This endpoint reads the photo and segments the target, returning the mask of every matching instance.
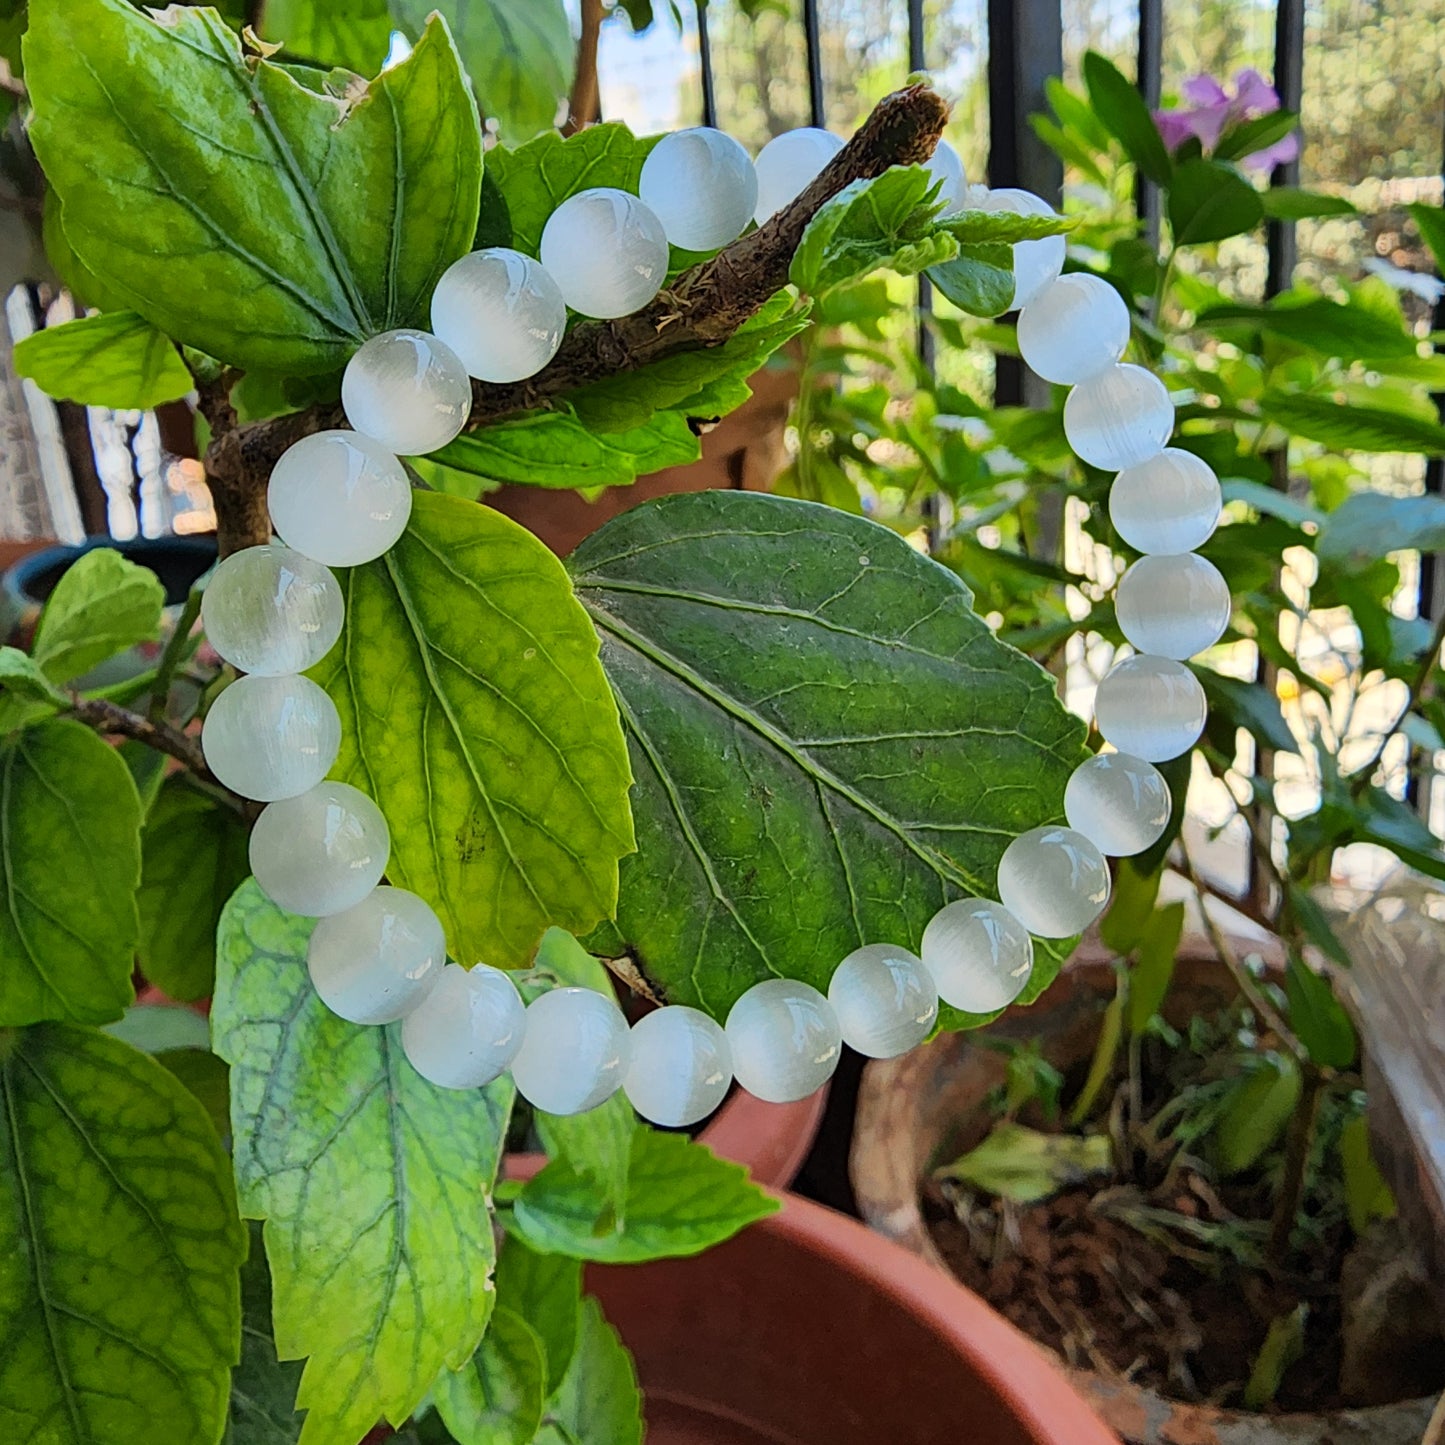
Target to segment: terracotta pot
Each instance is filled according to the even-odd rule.
[[[483,500],[529,529],[559,555],[567,555],[587,536],[623,511],[658,496],[713,489],[767,490],[785,463],[784,428],[797,390],[798,372],[792,365],[768,365],[750,377],[751,398],[702,436],[702,458],[697,462],[648,474],[630,486],[610,487],[592,501],[575,491],[507,484],[485,496]]]
[[[1004,1082],[1006,1058],[975,1043],[973,1033],[945,1034],[900,1059],[870,1063],[864,1071],[849,1169],[861,1214],[872,1228],[940,1270],[947,1271],[926,1226],[920,1201],[921,1184],[936,1164],[979,1144],[993,1123],[986,1096]],[[1328,1413],[1256,1414],[1173,1401],[1128,1380],[1065,1367],[1070,1380],[1129,1445],[1415,1445],[1429,1421],[1433,1399]],[[1040,1041],[1045,1058],[1063,1071],[1078,1066],[1091,1057],[1101,1017],[1116,988],[1114,971],[1097,947],[1074,959],[1040,1001],[1027,1008],[1012,1009],[985,1031],[994,1037]],[[1163,1012],[1169,1022],[1179,1028],[1195,1013],[1219,1011],[1235,996],[1235,984],[1205,939],[1185,939]]]
[[[588,1268],[587,1284],[633,1354],[645,1395],[648,1445],[1110,1445],[1119,1442],[1072,1389],[1052,1359],[964,1287],[849,1218],[797,1197],[785,1195],[783,1211],[700,1256],[641,1265]]]

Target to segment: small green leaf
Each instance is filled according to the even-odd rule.
[[[1417,202],[1409,204],[1406,208],[1415,222],[1436,263],[1437,268],[1445,268],[1445,208]]]
[[[1084,56],[1083,71],[1093,109],[1108,131],[1122,144],[1127,155],[1148,178],[1161,185],[1170,184],[1172,167],[1168,152],[1141,93],[1112,63],[1099,53],[1091,51]]]
[[[1213,156],[1219,160],[1234,160],[1243,158],[1270,147],[1296,130],[1299,125],[1299,117],[1296,112],[1281,108],[1245,121],[1226,130],[1212,149]]]
[[[1264,484],[1245,479],[1230,478],[1221,482],[1224,501],[1242,501],[1255,510],[1269,516],[1274,516],[1295,525],[1311,524],[1317,527],[1323,525],[1327,514],[1317,507]]]
[[[211,995],[214,980],[216,927],[225,903],[250,871],[247,855],[249,830],[239,814],[203,794],[177,777],[164,783],[147,818],[142,838],[142,873],[138,901],[141,929],[140,960],[145,977],[172,998],[187,1002]]]
[[[130,561],[112,547],[96,547],[82,554],[60,577],[43,610],[33,644],[34,661],[55,683],[66,683],[84,675],[100,663],[137,644],[157,638],[166,593],[158,577],[148,569]]]
[[[947,299],[969,314],[984,317],[999,316],[1012,307],[1015,286],[1011,246],[1000,243],[961,244],[957,258],[929,270],[928,276]]]
[[[1435,495],[1401,496],[1372,491],[1355,492],[1323,520],[1316,550],[1321,560],[1354,574],[1368,569],[1387,553],[1406,550],[1435,551],[1445,546],[1445,500]]]
[[[1100,923],[1100,937],[1107,947],[1121,957],[1133,952],[1153,916],[1162,875],[1162,867],[1141,871],[1135,858],[1125,858],[1118,861],[1108,909]]]
[[[1108,1135],[1047,1134],[1009,1121],[997,1125],[980,1145],[934,1173],[935,1178],[963,1183],[1018,1204],[1031,1204],[1050,1197],[1061,1190],[1112,1170],[1114,1164]]]
[[[242,1321],[241,1360],[233,1373],[228,1430],[225,1445],[297,1445],[305,1417],[292,1409],[303,1370],[302,1362],[279,1360],[272,1330],[272,1292],[260,1225],[252,1222],[249,1231],[249,1255],[241,1274]]]
[[[581,1293],[582,1263],[562,1255],[535,1252],[520,1238],[510,1233],[502,1243],[496,1276],[498,1307],[509,1309],[526,1320],[543,1345],[547,1365],[546,1392],[549,1396],[558,1388],[576,1351]]]
[[[171,1004],[136,1004],[127,1009],[120,1019],[103,1027],[102,1032],[121,1040],[132,1047],[153,1055],[178,1049],[209,1049],[209,1028],[206,1018],[192,1008]]]
[[[499,1304],[494,1310],[483,1341],[467,1365],[457,1372],[443,1371],[434,1388],[434,1405],[458,1445],[530,1445],[541,1425],[546,1397],[547,1361],[542,1340],[522,1316]]]
[[[564,1160],[549,1164],[526,1185],[514,1204],[510,1226],[535,1250],[610,1263],[624,1263],[695,1254],[734,1235],[744,1226],[776,1211],[778,1204],[748,1180],[746,1171],[682,1136],[639,1127],[633,1136],[628,1197],[622,1220],[608,1224],[593,1180]]]
[[[1186,162],[1178,167],[1168,189],[1168,213],[1175,244],[1179,246],[1215,242],[1252,231],[1263,219],[1264,212],[1259,192],[1230,165],[1201,159]]]
[[[239,1356],[240,1307],[238,1270],[246,1251],[225,1154],[199,1103],[156,1062],[119,1041],[89,1030],[48,1023],[11,1038],[0,1067],[0,1214],[7,1283],[0,1302],[0,1406],[9,1440],[74,1445],[127,1441],[216,1442],[224,1424],[231,1366]]]
[[[1074,229],[1076,222],[1064,216],[1027,214],[1005,211],[964,210],[938,219],[935,225],[964,245],[988,243],[1012,245],[1021,242],[1066,233]]]
[[[1139,941],[1136,961],[1129,972],[1127,1024],[1131,1035],[1142,1036],[1153,1017],[1160,1012],[1172,978],[1175,960],[1183,930],[1185,909],[1182,900],[1165,905],[1153,913]]]
[[[1351,1228],[1357,1236],[1363,1235],[1374,1220],[1393,1218],[1396,1213],[1396,1204],[1391,1190],[1374,1159],[1370,1145],[1368,1123],[1365,1115],[1359,1114],[1346,1123],[1340,1132],[1339,1147],[1346,1206]]]
[[[1445,453],[1445,425],[1381,407],[1364,406],[1354,401],[1343,403],[1324,397],[1266,391],[1258,403],[1263,417],[1291,433],[1341,451]]]
[[[641,1397],[633,1361],[616,1332],[607,1322],[596,1299],[583,1300],[577,1347],[567,1374],[547,1410],[567,1439],[579,1445],[643,1445]],[[549,1440],[544,1431],[538,1445]]]
[[[1203,687],[1209,706],[1210,736],[1222,750],[1232,755],[1235,743],[1234,730],[1243,728],[1261,742],[1278,751],[1298,753],[1299,745],[1283,714],[1277,695],[1266,686],[1228,677],[1198,665],[1193,669]]]
[[[549,1159],[566,1161],[574,1171],[592,1180],[601,1209],[610,1212],[618,1227],[624,1227],[633,1136],[639,1127],[627,1097],[619,1091],[604,1103],[582,1114],[558,1117],[536,1109],[533,1119]]]
[[[489,1205],[512,1096],[510,1078],[469,1092],[438,1088],[421,1079],[402,1056],[398,1024],[382,1028],[351,1025],[324,1007],[311,984],[304,959],[314,921],[283,914],[248,880],[226,907],[218,935],[217,983],[211,1021],[215,1049],[231,1064],[235,1183],[244,1216],[263,1219],[274,1292],[277,1352],[286,1359],[309,1355],[296,1403],[308,1412],[303,1445],[352,1445],[382,1417],[399,1424],[416,1408],[443,1367],[461,1368],[480,1342],[494,1297],[488,1285],[495,1255]]]
[[[1350,1068],[1358,1055],[1358,1041],[1354,1027],[1343,1006],[1336,997],[1329,980],[1312,969],[1298,956],[1292,955],[1287,965],[1285,982],[1290,1027],[1316,1064],[1339,1069]]]
[[[14,360],[17,374],[32,379],[47,395],[120,410],[144,410],[184,396],[194,387],[193,378],[175,348],[163,334],[133,312],[121,310],[79,319],[33,333],[15,345]]]
[[[1288,1368],[1302,1357],[1305,1347],[1305,1329],[1309,1311],[1309,1304],[1303,1302],[1272,1320],[1264,1342],[1254,1362],[1243,1392],[1243,1404],[1247,1410],[1258,1411],[1265,1409],[1276,1396]]]
[[[32,724],[69,705],[66,695],[51,682],[34,659],[15,647],[0,647],[0,733],[7,733]]]
[[[1240,1173],[1254,1166],[1283,1133],[1301,1096],[1302,1084],[1298,1067],[1289,1055],[1272,1053],[1258,1060],[1258,1065],[1232,1092],[1215,1129],[1215,1136],[1221,1168],[1226,1175]]]
[[[1273,186],[1261,194],[1261,202],[1265,215],[1270,218],[1287,221],[1358,214],[1358,208],[1345,198],[1288,186]]]
[[[337,702],[343,725],[342,750],[332,775],[362,787],[379,804],[391,827],[390,879],[427,899],[446,925],[451,954],[461,963],[524,967],[550,923],[583,932],[614,912],[619,858],[634,848],[627,794],[630,774],[616,707],[597,657],[598,640],[557,559],[527,531],[495,511],[460,499],[418,492],[407,531],[383,559],[345,572],[346,626],[341,641],[314,674]]]
[[[135,894],[140,874],[140,803],[131,775],[115,751],[80,723],[57,719],[34,726],[0,744],[0,849],[7,886],[0,918],[0,1025],[16,1026],[53,1018],[99,1024],[118,1018],[134,997],[130,979],[138,934]]]
[[[574,936],[560,928],[553,927],[546,930],[537,948],[531,977],[540,977],[548,984],[591,988],[599,992],[610,993],[611,985],[607,971],[600,961],[585,949]],[[525,989],[528,985],[520,979],[519,984]]]

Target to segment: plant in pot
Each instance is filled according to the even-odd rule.
[[[1121,482],[1070,455],[1064,388],[1042,410],[986,409],[947,384],[932,387],[971,441],[951,470],[957,519],[936,554],[966,578],[1004,636],[1062,673],[1150,635],[1152,597],[1166,596],[1181,634],[1218,611],[1209,651],[1180,650],[1209,700],[1210,720],[1197,747],[1166,763],[1174,812],[1155,842],[1116,865],[1113,898],[1083,967],[1037,1011],[869,1070],[852,1170],[865,1212],[883,1230],[938,1258],[1086,1372],[1121,1432],[1136,1440],[1270,1438],[1268,1423],[1229,1411],[1283,1411],[1280,1439],[1417,1439],[1429,1408],[1413,1405],[1351,1420],[1349,1410],[1438,1389],[1438,1326],[1406,1249],[1375,1221],[1394,1209],[1368,1154],[1356,1033],[1328,978],[1350,961],[1319,895],[1343,846],[1366,842],[1435,879],[1445,876],[1440,845],[1406,797],[1431,769],[1439,736],[1441,621],[1400,615],[1402,559],[1438,547],[1443,509],[1435,498],[1405,495],[1387,459],[1440,453],[1445,436],[1429,393],[1445,380],[1441,359],[1421,349],[1428,323],[1376,276],[1297,286],[1263,302],[1240,299],[1239,247],[1269,220],[1353,216],[1349,200],[1259,181],[1297,122],[1247,77],[1205,128],[1192,111],[1154,122],[1131,84],[1099,55],[1087,56],[1084,95],[1055,84],[1040,131],[1117,209],[1081,219],[1057,302],[1086,310],[1100,294],[1124,301],[1134,353],[1168,378],[1179,422],[1169,465],[1198,480],[1204,531],[1186,544],[1151,532]],[[1026,311],[1016,331],[990,324],[978,335],[1063,382]],[[1147,241],[1131,207],[1136,177],[1158,186],[1167,222],[1159,248]],[[1445,217],[1419,204],[1399,219],[1445,260]],[[1248,856],[1244,894],[1218,880],[1221,834]],[[1189,897],[1197,895],[1207,936],[1179,951]],[[945,339],[973,340],[969,323],[943,322]],[[1247,936],[1228,936],[1221,901]],[[1185,816],[1186,790],[1209,826]],[[1064,652],[1080,628],[1085,649]]]
[[[749,374],[803,325],[811,300],[877,269],[947,265],[984,300],[1005,295],[1013,245],[1060,233],[1060,218],[948,207],[927,169],[947,108],[922,84],[888,97],[848,143],[784,172],[774,211],[753,229],[750,200],[706,254],[678,255],[637,193],[660,143],[610,125],[484,150],[475,95],[504,121],[514,89],[474,63],[470,82],[444,17],[402,19],[413,48],[374,79],[303,62],[333,31],[296,5],[291,59],[202,6],[146,14],[121,0],[46,0],[30,8],[23,52],[27,130],[49,183],[51,260],[99,310],[28,340],[21,363],[43,386],[84,400],[93,384],[197,393],[222,558],[198,605],[214,664],[178,626],[144,683],[120,700],[81,685],[95,663],[157,633],[163,598],[154,579],[103,548],[74,564],[48,597],[31,649],[0,652],[0,807],[7,888],[0,914],[0,1086],[7,1118],[0,1172],[11,1274],[0,1305],[0,1400],[16,1440],[356,1443],[382,1422],[415,1439],[629,1442],[642,1432],[631,1358],[583,1290],[583,1265],[648,1265],[677,1325],[661,1344],[632,1276],[594,1272],[589,1284],[665,1356],[639,1353],[642,1377],[663,1405],[692,1338],[732,1339],[728,1372],[687,1408],[738,1431],[745,1409],[798,1409],[770,1300],[826,1296],[855,1329],[811,1354],[818,1431],[844,1416],[873,1437],[906,1410],[920,1440],[949,1438],[953,1416],[917,1406],[917,1361],[941,1365],[1001,1441],[1108,1438],[1034,1350],[960,1291],[944,1290],[858,1229],[773,1198],[680,1132],[716,1105],[732,1074],[763,1098],[804,1098],[828,1078],[846,1029],[824,995],[842,958],[886,938],[913,941],[951,897],[984,890],[1013,839],[1055,818],[1084,734],[1035,664],[991,637],[957,578],[872,522],[790,500],[733,493],[668,499],[614,520],[563,564],[522,528],[460,492],[506,469],[540,487],[624,456],[633,472],[697,448],[692,421],[738,405]],[[518,1089],[550,1158],[531,1178],[498,1176]],[[598,962],[664,1006],[628,1031]],[[211,998],[207,1050],[189,1012],[132,1004],[141,980],[179,1001]],[[1042,942],[1028,988],[1045,988],[1067,944]],[[672,187],[710,193],[694,160],[671,174]],[[919,1038],[937,1014],[936,994],[902,1022]],[[688,1271],[677,1261],[725,1240],[719,1263]],[[897,953],[895,964],[926,993],[924,966]],[[938,724],[925,750],[911,733],[923,713]],[[891,1371],[896,1338],[916,1365]]]

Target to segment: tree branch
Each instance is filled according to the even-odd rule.
[[[546,409],[570,390],[680,353],[719,345],[726,341],[786,283],[791,260],[811,219],[825,203],[854,181],[874,178],[893,166],[926,162],[933,153],[949,114],[946,102],[926,85],[916,84],[883,98],[855,135],[802,194],[762,226],[686,272],[642,310],[615,320],[588,320],[572,328],[550,365],[524,382],[500,385],[474,381],[468,432],[525,412]],[[202,409],[213,431],[205,462],[215,502],[221,555],[269,539],[264,486],[272,467],[289,446],[316,431],[347,426],[341,407],[334,404],[240,426],[221,389],[202,391]]]
[[[74,695],[70,713],[78,720],[102,733],[129,738],[158,750],[179,761],[200,778],[217,787],[222,787],[208,769],[198,740],[165,722],[153,720],[108,701]]]

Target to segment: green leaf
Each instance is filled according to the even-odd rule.
[[[777,1211],[778,1203],[749,1181],[746,1171],[683,1136],[638,1127],[633,1137],[627,1202],[620,1221],[608,1221],[593,1180],[564,1159],[549,1164],[526,1184],[515,1202],[509,1226],[534,1250],[611,1263],[624,1263],[696,1254],[734,1235],[746,1225]]]
[[[564,1256],[533,1251],[522,1239],[511,1233],[502,1243],[496,1276],[498,1308],[507,1308],[524,1318],[536,1333],[544,1349],[547,1366],[546,1391],[549,1396],[560,1385],[576,1349],[581,1295],[582,1263]]]
[[[65,683],[84,675],[100,663],[141,642],[157,638],[166,594],[157,574],[126,559],[117,549],[99,546],[81,555],[60,577],[43,610],[33,644],[34,661],[55,683]]]
[[[1321,509],[1264,484],[1241,478],[1227,478],[1221,483],[1224,501],[1242,501],[1257,511],[1296,525],[1312,524],[1318,527],[1324,523],[1326,515]]]
[[[935,225],[964,245],[989,243],[1012,244],[1070,232],[1077,222],[1064,216],[1026,214],[1004,211],[963,210],[938,219]]]
[[[1232,755],[1235,743],[1234,729],[1244,729],[1265,745],[1278,751],[1297,753],[1300,746],[1284,716],[1277,696],[1269,687],[1224,676],[1201,666],[1192,668],[1204,689],[1209,706],[1210,736],[1222,750]]]
[[[1198,316],[1198,324],[1211,330],[1225,330],[1240,325],[1313,349],[1325,356],[1347,360],[1414,356],[1418,350],[1415,338],[1407,333],[1399,316],[1387,318],[1362,305],[1320,298],[1302,303],[1253,305],[1231,304],[1208,308]]]
[[[1358,214],[1358,208],[1345,198],[1288,186],[1274,186],[1263,192],[1260,198],[1265,215],[1273,219],[1289,221],[1335,216]]]
[[[550,985],[585,987],[606,993],[611,991],[610,976],[602,963],[584,948],[574,936],[562,929],[554,927],[546,930],[538,947],[528,980],[519,982],[525,988],[531,979],[543,979]]]
[[[928,195],[936,187],[931,175],[923,166],[894,167],[874,178],[855,180],[822,206],[807,225],[790,265],[789,278],[802,292],[817,296],[864,274],[885,266],[902,275],[911,275],[951,258],[958,250],[953,238],[932,224],[939,203]]]
[[[1281,1136],[1301,1096],[1302,1084],[1298,1067],[1289,1055],[1273,1053],[1259,1060],[1259,1066],[1232,1092],[1214,1131],[1221,1168],[1226,1175],[1240,1173],[1252,1167]]]
[[[1101,940],[1118,956],[1129,955],[1138,944],[1154,914],[1156,901],[1162,877],[1162,868],[1140,869],[1137,858],[1123,858],[1118,861],[1108,909],[1100,921],[1099,929]]]
[[[1285,985],[1290,1026],[1314,1063],[1326,1067],[1341,1069],[1350,1067],[1358,1055],[1358,1041],[1354,1027],[1343,1006],[1336,997],[1328,979],[1314,971],[1297,956],[1291,956],[1286,969]]]
[[[312,673],[329,691],[341,713],[344,740],[333,776],[361,787],[382,808],[391,828],[390,880],[423,896],[444,921],[452,956],[465,965],[526,966],[550,923],[581,933],[612,914],[616,901],[618,859],[634,847],[627,795],[630,774],[616,709],[597,657],[598,640],[554,555],[524,529],[491,509],[458,498],[418,492],[406,533],[382,559],[345,572],[346,623],[341,642]]]
[[[153,1059],[94,1031],[50,1023],[7,1038],[0,1074],[4,1127],[0,1131],[0,1186],[6,1283],[0,1305],[0,1407],[9,1440],[74,1445],[127,1441],[216,1442],[224,1425],[230,1368],[238,1357],[240,1314],[238,1269],[246,1251],[226,1157],[199,1103]]]
[[[47,176],[64,202],[64,233],[83,263],[145,319],[170,337],[242,368],[311,373],[337,370],[369,333],[426,320],[431,291],[444,268],[469,249],[476,223],[481,172],[480,132],[474,104],[444,22],[434,19],[408,59],[366,86],[348,84],[344,98],[310,89],[284,67],[243,55],[237,38],[210,9],[173,7],[154,19],[120,0],[44,0],[35,9],[26,43],[27,76],[35,109],[30,134]]]
[[[1445,500],[1435,495],[1401,496],[1373,491],[1363,491],[1352,494],[1323,521],[1317,543],[1319,559],[1352,574],[1366,570],[1388,553],[1405,550],[1435,551],[1445,546]]]
[[[999,243],[961,245],[956,258],[942,265],[931,268],[927,275],[949,301],[970,314],[983,317],[999,316],[1012,307],[1015,286],[1011,246]]]
[[[463,435],[432,456],[435,462],[490,481],[556,488],[583,488],[628,485],[647,472],[695,461],[701,454],[700,442],[681,412],[661,411],[646,422],[629,430],[597,434],[566,412],[539,412]]]
[[[522,1316],[499,1304],[495,1309],[481,1344],[467,1365],[458,1372],[442,1372],[433,1391],[436,1408],[458,1445],[530,1445],[541,1425],[547,1390],[547,1359],[541,1339]]]
[[[1406,207],[1420,232],[1422,238],[1429,248],[1438,268],[1445,269],[1445,209],[1418,202]]]
[[[353,1445],[381,1416],[400,1424],[416,1408],[443,1367],[461,1368],[482,1337],[494,1297],[488,1283],[494,1259],[489,1203],[513,1092],[509,1077],[481,1090],[441,1090],[420,1078],[402,1056],[398,1026],[364,1027],[347,1023],[324,1006],[311,985],[304,958],[314,921],[281,913],[250,880],[237,891],[221,918],[212,1030],[215,1049],[231,1064],[234,1169],[242,1214],[264,1220],[275,1299],[275,1339],[282,1358],[308,1357],[296,1403],[308,1412],[303,1445]]]
[[[1172,167],[1168,152],[1141,93],[1112,63],[1099,53],[1091,51],[1084,56],[1083,73],[1094,111],[1107,129],[1122,144],[1127,155],[1148,178],[1162,185],[1170,184]]]
[[[641,1396],[632,1359],[614,1329],[606,1321],[597,1300],[590,1298],[583,1301],[577,1347],[565,1378],[547,1412],[575,1445],[642,1445]],[[544,1432],[538,1444],[549,1439]]]
[[[1242,1397],[1245,1410],[1257,1411],[1265,1409],[1276,1396],[1288,1368],[1302,1357],[1306,1346],[1305,1330],[1310,1306],[1302,1302],[1272,1320],[1264,1342],[1252,1366]]]
[[[533,1119],[549,1159],[566,1161],[574,1171],[591,1179],[596,1191],[597,1202],[605,1215],[609,1210],[617,1227],[624,1227],[633,1136],[639,1127],[626,1095],[619,1091],[604,1103],[579,1115],[557,1116],[536,1109]]]
[[[186,395],[194,385],[191,374],[168,339],[134,312],[120,310],[80,319],[35,332],[15,345],[14,360],[17,373],[32,380],[50,396],[119,410],[148,409]]]
[[[120,1019],[103,1027],[102,1032],[121,1040],[132,1047],[153,1055],[171,1051],[209,1049],[209,1028],[206,1018],[192,1008],[171,1004],[137,1004],[127,1009]]]
[[[1172,978],[1175,960],[1183,930],[1185,910],[1183,901],[1175,901],[1160,908],[1153,914],[1140,939],[1136,961],[1129,972],[1128,1007],[1127,1025],[1132,1035],[1139,1036],[1143,1034],[1153,1017],[1160,1012]]]
[[[1264,214],[1259,192],[1230,165],[1196,158],[1177,167],[1168,191],[1168,213],[1175,244],[1179,246],[1215,242],[1249,232],[1263,220]]]
[[[1010,1121],[996,1125],[982,1143],[950,1164],[935,1171],[934,1177],[963,1183],[1018,1204],[1035,1203],[1114,1168],[1109,1137],[1103,1134],[1082,1136],[1044,1133]]]
[[[1291,433],[1341,451],[1445,453],[1445,426],[1381,407],[1364,406],[1352,401],[1343,404],[1328,398],[1268,391],[1260,398],[1259,407],[1265,418]]]
[[[0,647],[0,733],[7,733],[31,724],[68,705],[68,698],[48,678],[34,659],[16,647]]]
[[[188,1047],[157,1052],[154,1056],[157,1062],[177,1079],[202,1105],[218,1137],[225,1141],[230,1137],[229,1110],[229,1070],[225,1062],[206,1048]]]
[[[1351,1228],[1357,1236],[1364,1234],[1374,1220],[1392,1218],[1396,1212],[1396,1204],[1392,1192],[1374,1160],[1370,1146],[1368,1124],[1365,1115],[1359,1114],[1346,1123],[1340,1133],[1339,1146],[1345,1201]]]
[[[249,1234],[249,1255],[241,1274],[242,1325],[240,1362],[233,1373],[229,1417],[229,1432],[224,1445],[296,1445],[305,1418],[292,1409],[303,1370],[301,1362],[279,1360],[272,1331],[272,1291],[259,1224],[251,1224]]]
[[[42,723],[0,743],[0,851],[6,882],[4,909],[0,913],[0,1026],[26,1025],[50,1018],[100,1024],[118,1018],[134,997],[130,979],[138,933],[135,893],[140,875],[140,802],[129,772],[115,751],[80,723],[60,719]]]
[[[1217,160],[1237,160],[1266,149],[1295,131],[1299,125],[1299,115],[1295,112],[1281,108],[1232,126],[1224,132],[1212,152]]]
[[[1059,816],[1066,777],[1084,756],[1081,724],[1065,712],[1046,673],[996,639],[974,612],[964,584],[883,527],[821,506],[740,491],[663,498],[626,512],[589,538],[570,559],[581,598],[603,635],[603,661],[620,701],[637,779],[632,798],[641,851],[623,863],[618,928],[635,962],[673,1001],[694,1004],[720,1018],[750,984],[780,974],[826,986],[837,961],[864,942],[886,939],[914,948],[931,914],[953,896],[991,893],[999,857],[1016,834]],[[1035,997],[1055,974],[1061,946],[1040,944],[1029,996]]]
[[[288,56],[328,68],[338,66],[368,77],[377,74],[388,54],[393,23],[386,0],[346,0],[342,5],[330,0],[268,0],[262,9],[264,38],[269,42],[281,44]]]
[[[240,815],[203,794],[177,777],[164,783],[148,816],[142,837],[142,871],[138,903],[141,929],[140,960],[145,977],[173,999],[188,1001],[206,997],[212,992],[215,963],[215,930],[226,901],[250,872],[247,854],[249,830]]]

